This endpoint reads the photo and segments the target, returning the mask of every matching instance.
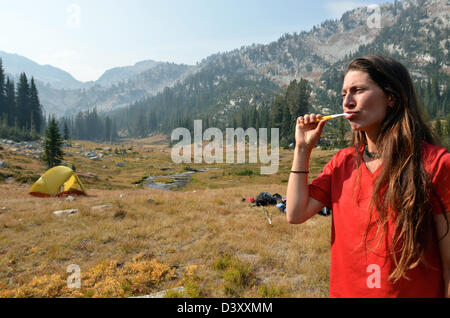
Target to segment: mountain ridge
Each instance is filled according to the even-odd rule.
[[[149,122],[155,115],[161,126],[149,125],[149,132],[157,131],[168,133],[180,123],[187,127],[194,118],[207,118],[217,127],[226,127],[233,123],[240,111],[248,113],[269,108],[275,97],[293,80],[308,79],[311,84],[311,98],[310,111],[324,113],[339,111],[341,103],[339,94],[345,65],[353,58],[371,54],[378,54],[392,56],[404,64],[421,87],[440,84],[440,97],[431,114],[435,116],[447,108],[445,101],[449,93],[449,86],[445,73],[450,64],[450,44],[449,35],[450,8],[443,1],[431,0],[406,0],[380,6],[381,27],[370,31],[367,22],[372,13],[365,7],[359,8],[346,12],[340,20],[324,21],[320,27],[314,27],[309,31],[284,35],[277,40],[266,45],[254,44],[228,52],[214,54],[202,60],[196,72],[174,87],[156,95],[132,104],[124,110],[119,110],[114,114],[120,129],[137,126],[138,119],[146,115]],[[358,42],[358,45],[344,45],[349,41]],[[278,89],[268,85],[268,81],[277,84]],[[315,39],[315,45],[310,45],[311,39]],[[320,49],[329,55],[320,54]],[[345,50],[341,48],[343,42]]]
[[[22,73],[25,72],[28,77],[33,77],[43,82],[48,83],[58,88],[69,88],[73,89],[82,87],[83,83],[77,80],[69,73],[61,69],[48,64],[44,65],[39,64],[28,58],[15,53],[8,53],[0,50],[0,57],[7,74],[11,77],[15,79]]]
[[[178,80],[182,80],[195,66],[149,60],[139,61],[133,65],[117,67],[106,70],[96,81],[80,82],[67,72],[50,65],[41,65],[23,56],[0,51],[3,67],[10,78],[17,82],[20,74],[24,71],[29,78],[34,77],[37,86],[40,93],[40,97],[45,113],[51,113],[60,116],[72,115],[79,111],[95,107],[102,111],[108,111],[114,108],[127,106],[128,104],[144,97],[150,96],[160,91],[165,87],[170,87]],[[128,92],[123,91],[128,88]]]
[[[434,0],[404,0],[378,6],[380,17],[380,28],[369,26],[369,20],[376,11],[367,7],[361,7],[345,12],[340,19],[327,20],[307,31],[286,33],[276,40],[268,44],[253,44],[227,52],[213,54],[205,58],[195,66],[173,64],[148,60],[138,62],[132,66],[117,67],[106,71],[98,80],[82,88],[61,90],[43,83],[37,78],[37,85],[40,90],[42,103],[47,111],[66,116],[94,107],[101,111],[108,111],[133,104],[138,101],[162,92],[165,87],[173,87],[180,83],[200,88],[204,85],[219,85],[221,81],[231,78],[230,71],[257,82],[268,79],[283,89],[294,79],[306,78],[319,87],[328,80],[323,76],[335,71],[351,56],[358,52],[362,54],[368,51],[386,52],[407,60],[414,74],[419,74],[435,60],[447,61],[438,68],[450,70],[448,59],[449,41],[437,44],[433,42],[434,48],[431,54],[425,44],[427,39],[420,38],[420,34],[404,35],[403,27],[417,33],[430,31],[430,35],[444,30],[448,35],[449,7],[444,1]],[[398,26],[398,20],[405,17],[401,15],[411,14],[413,20],[420,24],[420,28],[413,28],[404,22],[405,26]],[[200,81],[199,85],[184,82],[193,76]],[[413,10],[419,11],[424,8],[423,17],[415,17]],[[388,34],[388,42],[380,43],[377,39]],[[388,31],[392,27],[403,34],[398,36]],[[413,52],[411,56],[404,54],[405,47]],[[413,41],[420,42],[420,50],[415,48]],[[224,109],[229,101],[222,101]],[[443,53],[436,53],[439,48]],[[213,80],[206,80],[209,75]],[[439,26],[439,20],[444,25]]]

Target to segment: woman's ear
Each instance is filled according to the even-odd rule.
[[[388,98],[388,107],[394,107],[395,105],[395,98],[391,95],[389,95]]]

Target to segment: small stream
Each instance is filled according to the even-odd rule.
[[[192,181],[191,175],[195,173],[202,172],[206,171],[211,169],[199,169],[197,170],[192,170],[185,172],[169,175],[151,176],[147,178],[143,181],[143,185],[149,188],[165,190],[172,190],[181,188],[186,186]],[[167,182],[157,182],[158,178],[171,179],[171,181]]]

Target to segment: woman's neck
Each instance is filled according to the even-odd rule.
[[[372,141],[367,140],[367,148],[368,152],[372,153],[373,154],[378,154],[378,149],[375,143],[371,142]]]
[[[376,140],[378,136],[378,134],[368,134],[367,132],[365,133],[366,137],[367,144],[368,148],[368,151],[371,153],[377,154],[378,152],[377,143],[376,145]]]
[[[367,146],[365,149],[363,157],[364,164],[365,164],[367,168],[371,173],[375,173],[375,172],[381,164],[382,162],[379,152],[373,137],[371,139],[371,136],[366,133],[366,136]]]

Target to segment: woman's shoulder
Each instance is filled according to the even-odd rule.
[[[448,150],[444,147],[426,142],[422,142],[422,158],[425,165],[426,166],[431,165],[433,166],[437,164],[441,165],[443,164],[450,165],[450,154]]]
[[[437,145],[433,144],[423,141],[421,150],[422,150],[422,157],[428,161],[438,159],[439,157],[446,156],[450,155],[450,154],[447,148]]]
[[[335,155],[335,157],[342,158],[353,158],[356,154],[356,149],[353,147],[345,147],[347,148],[340,149]]]
[[[334,164],[335,165],[345,161],[349,161],[353,162],[354,159],[356,154],[356,151],[354,147],[346,147],[348,148],[339,149],[341,150],[337,151],[331,160]]]

